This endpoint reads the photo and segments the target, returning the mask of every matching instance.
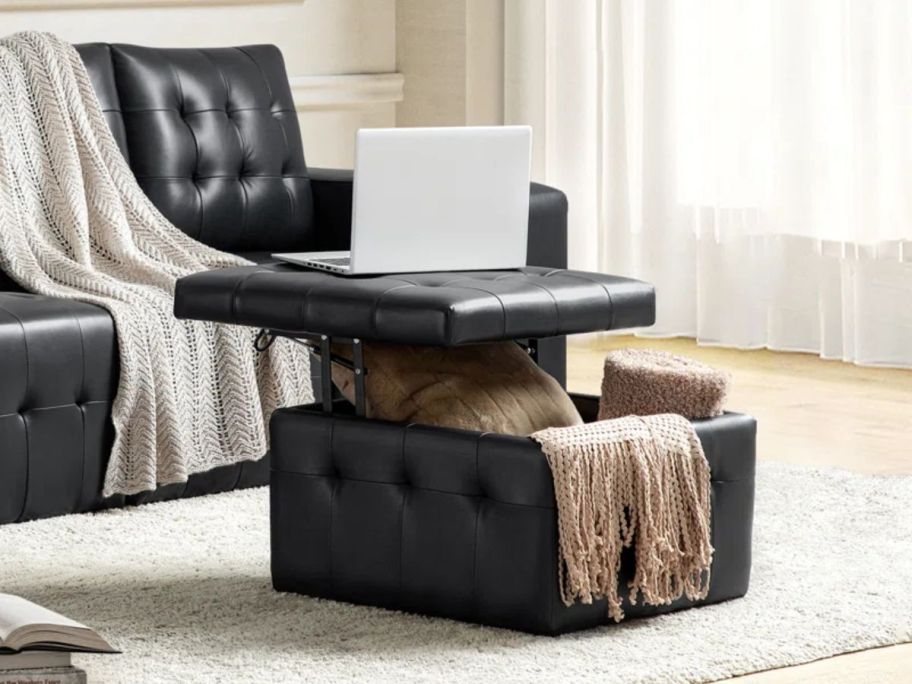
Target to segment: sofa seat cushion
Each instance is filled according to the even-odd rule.
[[[0,293],[0,482],[0,522],[45,517],[96,507],[100,500],[100,486],[113,437],[110,414],[117,387],[119,362],[113,321],[105,309],[86,303],[22,293]]]
[[[402,274],[372,277],[345,277],[278,264],[207,271],[179,279],[174,303],[177,317],[245,325],[296,333],[319,333],[379,342],[437,346],[446,346],[526,338],[540,338],[576,333],[652,325],[655,315],[655,288],[641,281],[603,274],[528,266],[518,270]]]

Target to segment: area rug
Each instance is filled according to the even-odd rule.
[[[743,599],[557,638],[549,638],[273,592],[269,578],[267,490],[260,489],[96,514],[66,517],[0,528],[0,590],[25,596],[96,627],[125,653],[117,656],[76,657],[92,682],[313,681],[527,681],[698,682],[814,660],[843,652],[912,640],[912,477],[875,477],[762,463],[758,475],[753,575],[750,593]]]

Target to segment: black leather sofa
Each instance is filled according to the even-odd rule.
[[[273,45],[212,49],[157,49],[123,45],[91,44],[78,46],[117,142],[146,193],[166,217],[191,236],[209,245],[263,263],[272,251],[348,248],[351,204],[351,174],[347,171],[308,169],[303,156],[299,129],[281,54]],[[0,277],[0,524],[266,484],[269,478],[268,459],[221,468],[193,476],[186,484],[166,486],[140,496],[101,498],[101,485],[113,437],[110,413],[118,381],[118,347],[113,323],[107,312],[93,305],[26,294],[5,273]],[[566,267],[566,198],[559,190],[532,184],[530,210],[529,265]],[[564,340],[554,337],[539,343],[539,363],[563,382],[565,373]]]

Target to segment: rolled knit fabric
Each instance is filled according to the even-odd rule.
[[[643,416],[664,413],[675,413],[691,419],[714,417],[722,414],[730,378],[727,373],[690,358],[656,350],[642,349],[622,349],[607,353],[604,364],[604,371],[598,417],[601,420],[631,415]]]
[[[691,600],[701,600],[708,594],[713,549],[711,543],[710,470],[701,445],[690,422],[678,415],[666,414],[643,417],[634,416],[563,428],[549,428],[530,435],[541,445],[552,472],[558,515],[559,545],[559,583],[562,600],[567,606],[578,600],[586,604],[602,598],[607,600],[608,613],[616,622],[624,618],[618,577],[623,549],[634,545],[636,570],[628,586],[630,603],[636,604],[639,594],[648,605],[667,605],[684,595]]]

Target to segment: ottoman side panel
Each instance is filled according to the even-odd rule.
[[[331,511],[336,481],[334,477],[312,476],[296,473],[282,473],[273,471],[270,488],[271,571],[274,588],[281,591],[292,591],[317,596],[332,597],[331,532]]]
[[[411,488],[403,511],[402,533],[402,608],[409,611],[430,614],[471,621],[476,619],[475,599],[476,537],[479,519],[480,497]]]
[[[331,506],[330,539],[331,595],[347,601],[396,608],[400,607],[400,580],[402,561],[402,526],[407,497],[406,487],[395,484],[338,479]]]
[[[751,416],[733,413],[726,413],[713,419],[694,421],[694,426],[712,470],[712,536],[714,551],[710,589],[707,603],[743,596],[747,591],[750,579],[756,462],[756,444],[757,422]]]
[[[331,452],[332,423],[298,409],[282,409],[274,413],[271,422],[270,526],[271,534],[271,564],[273,584],[276,589],[331,597],[331,533],[332,505],[337,482]]]
[[[486,434],[479,437],[479,483],[483,494],[476,533],[477,547],[475,558],[475,601],[478,622],[543,634],[555,634],[555,605],[558,600],[557,522],[551,473],[538,445],[529,439],[502,435]]]
[[[712,532],[714,551],[710,589],[706,602],[716,602],[746,595],[749,586],[752,557],[752,528],[754,501],[754,477],[743,480],[713,483],[712,496],[713,507]]]
[[[408,493],[402,521],[402,600],[404,609],[466,620],[475,620],[474,587],[476,536],[482,491],[478,481],[478,434],[461,430],[412,425],[405,429],[404,455]]]
[[[553,608],[558,586],[557,529],[554,509],[507,504],[485,499],[482,503],[478,522],[475,579],[476,583],[475,602],[478,622],[542,634],[553,634]]]
[[[342,415],[325,415],[306,407],[276,411],[271,422],[272,448],[271,499],[272,569],[275,588],[387,607],[400,607],[403,521],[408,492],[404,461],[405,428],[396,424],[364,420]]]

